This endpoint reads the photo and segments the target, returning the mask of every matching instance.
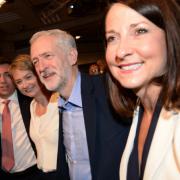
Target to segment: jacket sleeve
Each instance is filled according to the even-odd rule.
[[[177,158],[177,162],[176,160],[179,171],[180,174],[180,111],[177,116],[177,123],[175,131],[174,140],[175,158]]]

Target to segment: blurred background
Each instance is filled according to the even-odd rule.
[[[103,18],[106,7],[109,2],[108,0],[5,0],[7,1],[2,0],[2,4],[0,8],[0,56],[4,56],[8,58],[12,58],[20,53],[29,53],[29,40],[32,35],[37,31],[47,29],[58,28],[66,30],[72,34],[76,39],[77,44],[79,53],[79,65],[92,64],[100,59],[104,60],[104,35],[103,31],[104,27],[104,22]],[[3,1],[5,2],[3,5]]]

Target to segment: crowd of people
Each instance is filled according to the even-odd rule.
[[[18,54],[10,63],[4,58],[0,58],[0,161],[1,165],[0,172],[0,179],[21,180],[153,180],[180,180],[180,174],[180,51],[180,25],[180,8],[177,0],[129,0],[123,1],[117,0],[109,4],[105,18],[105,37],[106,43],[105,62],[99,61],[86,73],[80,72],[78,65],[78,53],[74,37],[70,34],[63,30],[57,29],[44,30],[34,33],[30,39],[30,54]]]

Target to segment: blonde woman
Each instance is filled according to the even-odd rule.
[[[33,98],[30,107],[31,114],[30,131],[30,136],[35,144],[37,152],[37,165],[42,175],[42,179],[51,179],[55,178],[56,173],[55,173],[57,165],[58,140],[59,120],[59,115],[57,102],[58,94],[47,91],[44,87],[40,82],[37,76],[33,66],[30,60],[30,56],[26,54],[22,54],[17,56],[14,60],[11,65],[10,71],[17,87],[21,93],[25,95]]]

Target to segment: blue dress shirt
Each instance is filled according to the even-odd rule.
[[[59,102],[59,106],[61,110],[63,109],[62,113],[63,113],[62,117],[63,123],[63,131],[64,143],[66,151],[66,155],[69,168],[70,178],[72,180],[91,180],[91,173],[89,157],[87,142],[86,132],[85,128],[83,111],[82,107],[81,90],[81,77],[79,72],[78,76],[73,88],[72,92],[68,100],[65,101],[64,99],[60,97]]]

